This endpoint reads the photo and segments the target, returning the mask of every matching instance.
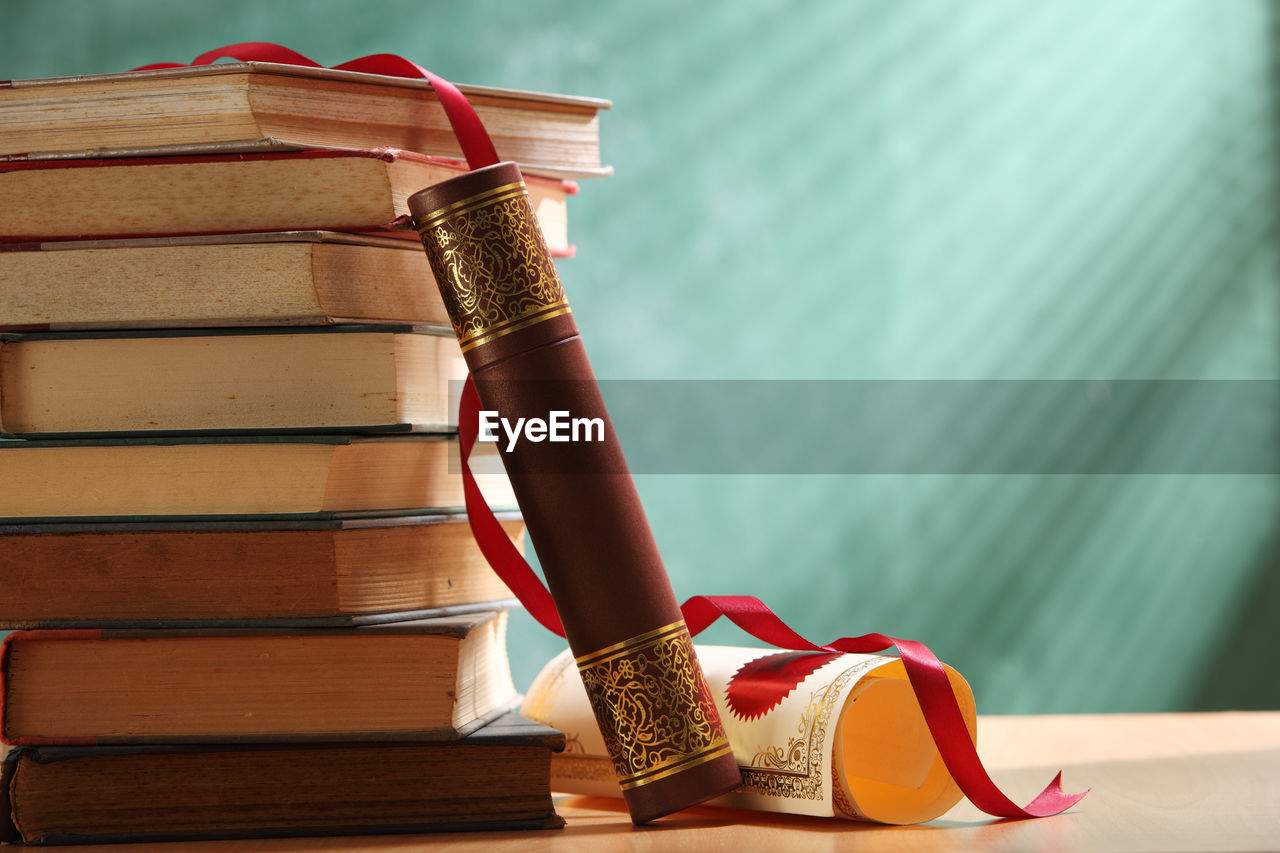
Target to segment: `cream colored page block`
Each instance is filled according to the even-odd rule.
[[[499,707],[509,708],[519,700],[511,675],[506,641],[508,616],[504,610],[495,617],[473,628],[458,656],[455,701],[452,721],[455,728],[459,728]]]
[[[414,335],[398,335],[395,340],[395,360],[398,383],[397,398],[397,410],[400,422],[428,426],[457,426],[458,394],[468,374],[467,367],[456,339],[452,336]]]
[[[385,146],[462,158],[462,153],[438,99],[434,95],[324,81],[278,78],[273,85],[259,85],[250,90],[250,103],[258,121],[276,137],[301,140],[316,139],[331,143],[365,146],[372,137]],[[598,166],[598,121],[594,110],[542,106],[538,109],[524,108],[519,102],[507,100],[491,105],[484,97],[474,97],[471,103],[502,158],[530,163],[569,162]],[[547,112],[555,112],[557,120],[549,127],[545,126]]]
[[[390,440],[372,440],[344,446],[336,453],[325,486],[324,510],[338,512],[388,508],[407,509],[459,506],[462,502],[460,476],[449,476],[449,453],[452,442],[436,441],[394,442]]]
[[[208,445],[158,445],[59,447],[30,446],[0,450],[0,517],[27,517],[122,515],[173,515],[299,513],[319,511],[329,459],[337,448],[327,444]]]
[[[459,447],[455,440],[424,440],[406,441],[388,438],[363,440],[337,449],[325,486],[322,510],[339,512],[386,509],[412,510],[462,507],[464,499],[458,459]],[[494,445],[486,444],[472,458],[477,484],[488,505],[500,509],[515,508],[515,499]]]
[[[424,723],[455,705],[456,667],[460,642],[453,638],[326,636],[316,635],[263,641],[255,638],[207,636],[195,641],[119,638],[108,641],[71,639],[21,645],[24,703],[14,703],[8,723],[14,730],[52,737],[83,736],[87,730],[101,736],[150,738],[199,735],[209,731],[246,736],[283,731],[298,734],[341,732],[344,718],[357,718],[363,731],[398,731],[432,728]],[[146,676],[167,674],[157,666],[151,645],[162,641],[168,648],[173,690],[160,690]],[[101,677],[83,678],[83,660],[90,657],[111,676],[107,686]],[[209,697],[206,703],[193,702],[190,687],[195,680]],[[370,690],[368,684],[395,685],[395,692]]]
[[[398,215],[391,209],[387,170],[384,161],[364,157],[330,158],[260,159],[233,164],[233,169],[216,162],[118,166],[75,170],[75,193],[45,198],[39,205],[30,202],[47,194],[52,169],[19,170],[0,175],[0,233],[17,234],[64,235],[87,233],[107,234],[198,233],[209,231],[265,231],[292,228],[358,226],[387,223]],[[84,198],[110,199],[109,208],[84,209]],[[96,219],[91,228],[78,223],[83,216]],[[306,221],[297,220],[300,203],[307,212]]]
[[[535,181],[527,184],[531,205],[549,247],[553,250],[563,250],[569,246],[566,198],[561,191],[544,186]]]
[[[341,320],[370,321],[376,320],[391,321],[396,320],[448,326],[449,320],[426,255],[415,242],[405,250],[393,250],[379,247],[349,246],[319,243],[312,246],[312,274],[316,294],[323,314]]]
[[[515,103],[509,101],[492,105],[478,99],[474,106],[478,116],[489,130],[500,158],[535,164],[573,163],[596,168],[600,165],[598,149],[598,115],[593,111],[584,111],[572,108],[556,109],[558,121],[551,125],[539,120],[538,111],[514,109]]]
[[[343,612],[371,612],[370,602],[378,602],[381,609],[408,610],[421,606],[421,602],[464,603],[510,598],[511,593],[482,560],[467,523],[431,525],[431,534],[424,535],[419,525],[375,529],[357,528],[336,532],[333,542],[337,571],[335,580],[338,606]],[[524,528],[519,522],[504,522],[502,526],[523,554]]]
[[[5,389],[5,427],[15,433],[182,430],[263,429],[304,426],[331,427],[395,422],[396,381],[393,357],[394,335],[389,333],[304,334],[138,338],[129,340],[30,340],[6,345],[1,380]]]
[[[233,82],[223,75],[205,78],[134,80],[125,88],[94,82],[62,85],[36,101],[29,90],[0,88],[0,154],[49,150],[50,139],[58,139],[57,150],[133,146],[143,139],[150,145],[254,139],[262,135],[248,110],[248,75]],[[147,119],[158,114],[164,115],[163,123]]]
[[[140,324],[179,327],[220,321],[228,325],[277,318],[293,321],[320,313],[310,275],[310,244],[230,245],[210,246],[165,246],[0,253],[0,323],[7,325],[101,325]]]
[[[462,154],[450,125],[437,98],[425,92],[417,93],[396,87],[373,87],[339,82],[279,77],[252,88],[249,100],[254,113],[275,137],[292,141],[312,141],[357,147],[369,146],[371,139],[378,139],[378,145],[461,158]]]

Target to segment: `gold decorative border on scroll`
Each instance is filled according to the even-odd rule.
[[[487,190],[438,209],[420,219],[418,229],[463,353],[534,324],[572,313],[522,180]]]
[[[872,666],[857,664],[843,671],[820,692],[812,697],[802,716],[800,737],[790,738],[786,747],[777,746],[757,751],[749,766],[740,766],[743,782],[737,791],[775,798],[818,800],[823,798],[823,781],[824,747],[829,723],[837,701],[849,681],[863,676]]]
[[[626,791],[664,779],[731,753],[731,748],[718,719],[713,698],[699,668],[686,624],[681,620],[575,658],[621,788]]]

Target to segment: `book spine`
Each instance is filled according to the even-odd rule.
[[[11,703],[11,691],[13,687],[11,668],[11,655],[19,642],[36,642],[73,639],[79,640],[88,639],[103,639],[103,631],[95,629],[68,629],[64,630],[20,630],[9,633],[0,644],[0,742],[13,746],[92,746],[98,742],[95,737],[56,737],[19,735],[12,732],[8,710]]]
[[[10,343],[7,337],[0,336],[0,438],[8,438],[9,434],[5,428],[4,405],[4,400],[5,396],[4,392],[5,376],[6,372],[5,367],[7,352],[11,348]]]
[[[7,752],[0,767],[0,843],[11,844],[21,843],[22,839],[15,822],[12,804],[11,788],[18,763],[24,753],[20,748]]]
[[[641,823],[720,794],[739,784],[740,776],[591,367],[519,171],[513,163],[501,163],[437,184],[410,197],[409,204],[483,407],[512,422],[543,420],[559,412],[599,427],[590,440],[499,442],[499,449],[614,764],[632,819]]]

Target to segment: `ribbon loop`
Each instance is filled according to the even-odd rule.
[[[414,79],[426,79],[435,91],[469,167],[475,169],[495,164],[500,160],[486,129],[468,100],[454,85],[414,62],[394,54],[373,54],[336,65],[334,69]],[[246,62],[267,62],[317,68],[326,67],[306,56],[281,45],[267,42],[245,42],[221,47],[197,56],[190,66],[214,64],[218,59],[228,58]],[[186,67],[183,63],[157,63],[133,69],[146,70]]]
[[[460,462],[468,520],[476,542],[489,564],[531,615],[546,629],[561,637],[566,635],[551,595],[504,531],[486,502],[469,467],[469,459],[478,435],[479,398],[469,375],[461,395],[459,424]]]

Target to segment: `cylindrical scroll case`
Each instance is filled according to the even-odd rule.
[[[601,419],[603,440],[562,443],[522,441],[510,449],[499,441],[503,460],[610,753],[633,821],[644,822],[729,791],[740,782],[740,775],[585,352],[557,274],[515,164],[501,163],[437,184],[410,197],[409,204],[483,407],[514,423],[517,418],[547,418],[552,411],[570,412],[573,418]]]

